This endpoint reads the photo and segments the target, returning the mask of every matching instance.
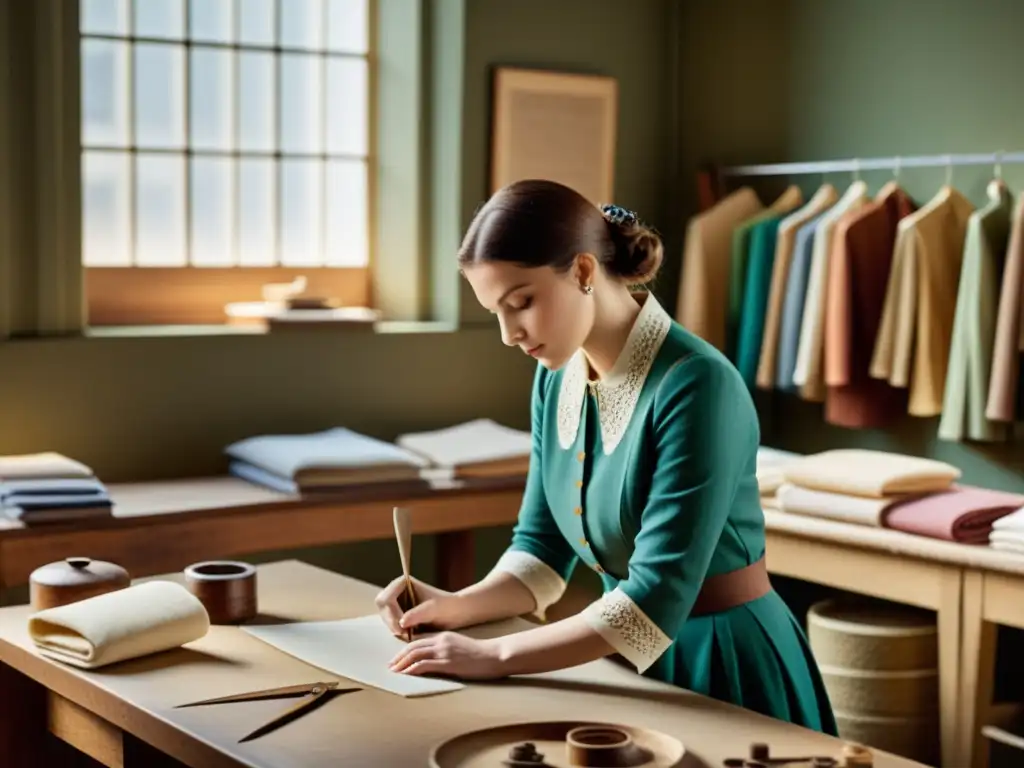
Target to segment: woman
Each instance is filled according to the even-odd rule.
[[[500,190],[477,212],[459,253],[461,269],[480,303],[498,317],[503,341],[539,360],[532,388],[532,453],[523,501],[510,546],[484,580],[453,594],[416,581],[419,605],[404,613],[399,604],[404,581],[399,577],[377,596],[382,619],[397,636],[416,626],[442,631],[409,642],[391,663],[395,671],[476,679],[552,671],[618,653],[642,674],[835,736],[837,726],[803,631],[769,582],[764,563],[765,531],[756,475],[759,422],[747,389],[733,365],[712,346],[674,322],[651,294],[633,295],[627,286],[651,281],[662,259],[662,241],[630,212],[611,205],[599,209],[571,189],[550,181],[523,181]],[[546,608],[558,600],[578,563],[599,572],[605,594],[575,616],[496,639],[478,640],[447,630],[528,613],[543,619]]]

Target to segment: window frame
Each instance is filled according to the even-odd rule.
[[[367,167],[367,264],[363,266],[319,266],[315,267],[269,266],[262,267],[238,266],[214,267],[188,265],[169,267],[135,266],[91,266],[84,263],[84,247],[79,255],[83,284],[83,299],[87,325],[91,327],[165,325],[216,325],[230,322],[224,308],[230,303],[260,301],[262,284],[289,282],[299,275],[307,277],[307,294],[336,299],[348,306],[375,307],[374,280],[377,257],[378,205],[377,183],[380,172],[380,159],[377,152],[378,116],[378,38],[379,0],[367,0],[369,42],[366,54],[358,54],[367,62],[367,142],[365,162]],[[82,34],[76,8],[76,43],[74,55],[80,61],[83,38],[116,39],[110,36]],[[83,145],[81,139],[81,116],[79,111],[78,135],[79,163],[90,148]],[[187,164],[193,154],[188,139],[179,153]],[[117,37],[129,43],[150,41],[148,37]],[[275,57],[291,50],[276,46],[263,49],[274,53]],[[224,46],[235,50],[247,50],[248,46],[231,43]],[[80,79],[75,85],[74,99],[81,99]],[[128,147],[124,151],[136,154],[138,148]],[[280,161],[282,153],[274,152],[273,158]],[[223,155],[246,154],[231,150]],[[193,42],[183,43],[187,53]],[[185,82],[185,99],[190,98]]]

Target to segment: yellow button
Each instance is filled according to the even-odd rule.
[[[583,484],[583,481],[581,480],[576,480],[575,483],[577,488],[582,488]]]
[[[584,461],[585,456],[585,452],[581,451],[580,450],[577,457],[580,462]]]
[[[578,516],[583,514],[583,511],[581,507],[577,507],[574,511],[574,514],[578,515]]]
[[[584,547],[589,547],[589,545],[586,539],[585,538],[581,538],[580,540],[580,544]]]

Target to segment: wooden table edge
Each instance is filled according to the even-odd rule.
[[[48,697],[57,697],[73,703],[90,716],[96,719],[99,726],[108,725],[133,736],[146,744],[187,765],[201,765],[211,768],[258,768],[257,764],[231,757],[190,731],[184,739],[181,729],[152,711],[136,705],[107,689],[96,679],[84,680],[72,669],[45,659],[0,637],[0,643],[3,647],[3,663],[45,689]]]

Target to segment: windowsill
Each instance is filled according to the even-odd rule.
[[[87,328],[83,335],[88,338],[146,338],[232,336],[266,336],[271,334],[266,328],[256,325],[212,324],[214,325],[164,325],[108,326]],[[380,321],[373,326],[372,334],[396,334],[453,333],[459,329],[453,324],[440,321]],[[358,328],[350,330],[339,328],[335,333],[340,336],[348,334],[361,335],[368,332],[364,329]],[[311,333],[324,334],[322,329],[311,329]],[[292,330],[289,335],[296,333]]]

